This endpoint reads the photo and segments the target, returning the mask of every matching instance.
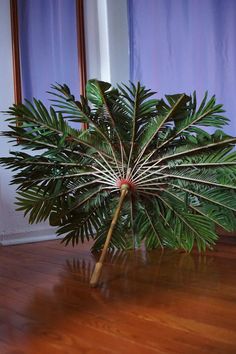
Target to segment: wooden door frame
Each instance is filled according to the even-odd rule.
[[[22,102],[21,78],[20,59],[19,38],[18,14],[17,1],[18,0],[10,0],[10,5],[11,27],[12,49],[13,72],[14,96],[14,100],[16,104],[18,104]]]

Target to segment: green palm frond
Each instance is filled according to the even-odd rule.
[[[77,100],[67,85],[53,85],[50,92],[52,105],[49,109],[40,101],[35,99],[31,102],[10,107],[8,111],[9,130],[2,133],[17,145],[17,151],[12,151],[9,156],[0,159],[0,163],[15,172],[11,183],[17,185],[17,207],[27,215],[31,223],[47,220],[57,228],[58,235],[63,235],[65,244],[76,244],[90,239],[94,240],[93,251],[102,249],[121,195],[123,195],[119,214],[113,228],[113,233],[109,247],[127,249],[140,246],[144,243],[147,248],[165,247],[180,248],[190,252],[195,243],[200,251],[212,246],[217,239],[215,224],[232,231],[236,229],[235,213],[236,209],[236,153],[234,149],[236,138],[226,134],[222,129],[228,122],[221,104],[216,103],[215,97],[208,98],[207,93],[201,103],[197,105],[196,92],[191,97],[184,94],[167,95],[164,99],[158,100],[153,98],[153,93],[140,84],[119,85],[115,89],[108,83],[91,79],[87,84],[87,95]],[[70,126],[70,121],[89,124],[88,130],[75,129]],[[206,131],[204,127],[212,127],[213,132]]]

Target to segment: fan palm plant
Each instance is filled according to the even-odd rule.
[[[85,240],[94,239],[93,250],[102,250],[101,257],[95,268],[91,281],[92,286],[97,285],[107,248],[117,248],[126,249],[139,247],[143,242],[148,249],[159,247],[181,248],[189,252],[195,244],[200,251],[213,246],[217,238],[214,226],[218,225],[230,231],[236,229],[234,213],[236,209],[236,153],[233,149],[236,139],[224,133],[221,129],[229,120],[223,116],[222,105],[216,104],[214,96],[208,99],[206,94],[200,105],[197,105],[195,92],[191,97],[184,94],[167,95],[165,99],[157,100],[152,98],[154,93],[139,84],[121,85],[115,89],[108,83],[91,79],[87,84],[86,96],[77,101],[66,85],[52,85],[52,106],[48,110],[40,100],[35,100],[11,107],[8,112],[9,130],[2,133],[22,148],[11,152],[11,156],[2,158],[0,162],[15,172],[11,183],[17,185],[17,200],[18,210],[23,210],[30,223],[38,222],[48,219],[51,225],[57,226],[57,235],[64,235],[63,241],[66,245],[70,242],[74,245]],[[67,122],[88,123],[88,129],[82,130],[71,127]],[[204,127],[215,127],[214,133],[207,132]]]

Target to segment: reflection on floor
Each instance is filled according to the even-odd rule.
[[[188,354],[217,353],[221,354],[236,353],[236,246],[219,244],[215,251],[202,255],[195,253],[189,254],[167,250],[163,253],[157,250],[149,252],[141,251],[118,252],[110,253],[103,270],[101,286],[97,289],[90,289],[88,283],[96,259],[89,251],[89,245],[65,248],[56,241],[51,242],[5,247],[0,248],[0,354],[110,354],[115,353],[124,354],[169,353]]]

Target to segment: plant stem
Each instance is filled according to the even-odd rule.
[[[126,183],[121,186],[121,192],[118,205],[115,212],[108,232],[105,243],[103,247],[101,255],[98,262],[96,264],[90,281],[90,285],[91,287],[95,287],[99,284],[98,283],[101,273],[103,263],[106,256],[107,250],[116,224],[123,204],[125,198],[128,192],[129,187]]]

